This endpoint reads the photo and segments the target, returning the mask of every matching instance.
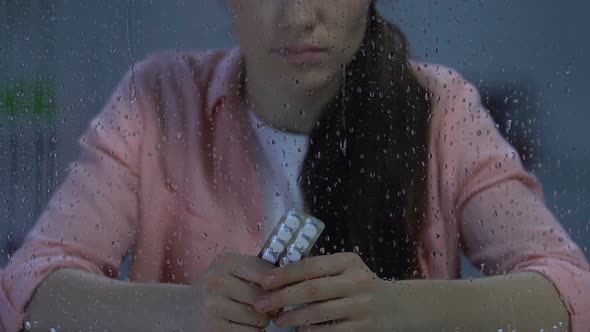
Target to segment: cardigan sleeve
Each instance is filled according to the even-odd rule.
[[[28,234],[23,244],[10,259],[4,270],[0,271],[0,331],[15,332],[21,329],[25,315],[26,307],[36,289],[51,272],[63,268],[71,268],[116,278],[122,257],[132,244],[135,234],[138,215],[139,155],[142,136],[142,118],[138,109],[141,105],[141,100],[137,77],[138,65],[135,73],[129,72],[115,90],[99,115],[94,118],[79,141],[81,153],[79,158],[70,165],[68,174],[63,183],[53,195],[37,223]]]
[[[525,170],[517,152],[502,136],[487,110],[483,107],[477,89],[451,70],[439,67],[437,99],[443,104],[444,118],[437,143],[444,178],[448,179],[451,190],[447,191],[447,200],[459,225],[461,245],[468,259],[476,266],[481,267],[485,275],[531,271],[540,273],[550,280],[558,291],[570,317],[572,332],[586,331],[590,323],[590,267],[583,253],[545,205],[540,183],[533,175]]]

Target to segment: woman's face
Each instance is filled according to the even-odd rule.
[[[317,89],[332,81],[342,73],[342,65],[350,62],[363,40],[371,0],[232,0],[231,5],[234,16],[234,28],[247,64],[249,76],[271,86],[291,86],[296,89]]]

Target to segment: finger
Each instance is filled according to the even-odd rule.
[[[326,323],[333,321],[346,319],[351,320],[354,318],[357,305],[355,305],[355,301],[350,298],[345,298],[334,300],[321,302],[307,305],[303,308],[281,312],[274,321],[276,325],[280,327],[297,326],[301,326],[313,324]]]
[[[264,328],[257,327],[245,325],[228,321],[224,321],[224,326],[217,329],[214,331],[219,331],[240,332],[257,332],[264,331]]]
[[[258,297],[263,296],[267,293],[260,285],[244,280],[232,275],[228,275],[225,282],[223,286],[224,290],[224,295],[233,300],[241,303],[251,305],[249,306],[254,306],[255,301]]]
[[[257,312],[252,306],[231,300],[226,300],[222,306],[222,313],[220,313],[223,318],[231,322],[243,325],[254,327],[263,328],[269,325],[271,319],[270,315],[262,313]]]
[[[333,323],[316,325],[308,325],[298,327],[298,332],[348,332],[363,331],[356,323],[351,321],[338,321]]]
[[[255,256],[232,254],[222,254],[217,259],[227,273],[241,279],[261,285],[262,279],[272,271],[275,267],[275,266]]]
[[[263,312],[269,312],[280,308],[297,305],[307,304],[315,302],[328,300],[347,297],[353,293],[353,279],[343,276],[338,276],[334,277],[326,277],[305,281],[274,291],[256,299],[255,306],[256,310]]]
[[[279,268],[274,268],[270,274],[266,276],[262,282],[262,286],[266,289],[274,289],[286,286],[292,284],[311,279],[337,275],[342,273],[351,266],[358,263],[358,255],[351,253],[337,253],[335,254],[311,257],[305,258],[301,260]]]

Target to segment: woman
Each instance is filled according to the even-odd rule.
[[[255,331],[268,326],[272,318],[278,327],[315,331],[561,330],[586,331],[590,323],[590,269],[581,252],[543,204],[537,180],[524,170],[516,152],[503,140],[480,102],[476,89],[448,68],[410,62],[404,34],[377,14],[374,1],[345,0],[301,1],[235,0],[230,2],[240,47],[230,50],[156,55],[132,68],[80,141],[82,153],[39,221],[1,276],[1,322],[4,331],[17,331],[22,324],[32,330]],[[289,206],[302,207],[328,224],[314,256],[280,269],[255,257],[273,221]],[[487,275],[482,279],[460,281],[460,250]],[[132,260],[128,282],[117,281],[121,259],[130,250]],[[278,312],[280,308],[300,305],[299,310]]]

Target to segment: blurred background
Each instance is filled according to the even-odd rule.
[[[91,118],[97,114],[124,73],[134,62],[140,61],[153,52],[166,49],[180,50],[228,47],[235,45],[231,32],[230,14],[221,0],[119,0],[46,0],[42,1],[0,0],[0,268],[6,263],[40,213],[52,193],[63,179],[69,165],[78,155],[77,140]],[[381,0],[382,13],[403,28],[411,41],[414,58],[455,68],[479,88],[485,104],[491,111],[504,135],[517,147],[527,167],[542,181],[547,204],[589,258],[590,242],[590,140],[585,135],[590,118],[586,102],[590,72],[590,44],[585,33],[590,30],[590,23],[585,17],[590,10],[590,1],[572,0],[558,3],[552,0],[500,0],[490,1],[468,0]],[[465,277],[478,276],[478,268],[464,262]]]

